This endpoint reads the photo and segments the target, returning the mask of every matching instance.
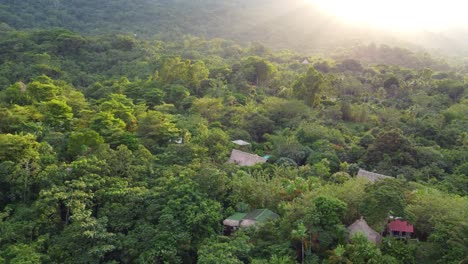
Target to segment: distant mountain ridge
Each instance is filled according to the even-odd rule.
[[[157,37],[168,40],[178,38],[184,35],[192,35],[210,38],[218,37],[243,42],[259,42],[276,49],[291,49],[305,53],[327,52],[342,47],[348,47],[358,44],[374,42],[409,47],[417,45],[451,55],[468,55],[468,31],[462,30],[441,34],[423,32],[402,37],[375,29],[353,27],[346,25],[310,6],[304,8],[302,0],[239,0],[227,1],[205,0],[97,0],[0,0],[0,21],[18,29],[47,28],[61,27],[87,34],[103,34],[126,33],[143,37]]]

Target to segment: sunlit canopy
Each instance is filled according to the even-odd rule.
[[[450,27],[468,27],[468,1],[462,0],[446,0],[442,1],[438,0],[303,0],[310,4],[315,4],[328,13],[336,17],[344,22],[368,25],[398,30],[425,29],[434,30],[438,30]]]

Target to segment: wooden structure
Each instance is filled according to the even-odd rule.
[[[306,65],[310,64],[309,60],[306,58],[302,61],[302,64]]]
[[[230,216],[223,221],[223,225],[225,226],[225,234],[228,235],[240,228],[251,227],[268,221],[273,220],[280,216],[268,209],[257,209],[247,213],[236,213]]]
[[[387,230],[388,235],[389,235],[396,238],[405,239],[409,239],[414,232],[414,226],[409,223],[400,219],[395,219],[397,220],[392,220],[388,223]]]
[[[395,179],[392,177],[388,176],[371,172],[361,169],[359,169],[359,170],[356,177],[359,178],[364,178],[372,182],[375,182],[379,180],[386,179]]]
[[[259,164],[264,163],[268,160],[266,158],[258,156],[259,155],[252,154],[238,150],[234,149],[233,151],[232,149],[231,155],[228,161],[228,163],[232,163],[236,164],[240,166],[253,166]]]
[[[363,234],[369,241],[376,244],[380,244],[382,240],[382,236],[377,232],[370,227],[365,220],[364,220],[362,216],[361,219],[356,220],[354,223],[347,228],[349,233],[350,238],[359,233]]]

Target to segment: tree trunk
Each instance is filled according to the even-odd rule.
[[[304,243],[302,239],[301,244],[301,256],[302,254],[301,259],[301,263],[304,263]]]

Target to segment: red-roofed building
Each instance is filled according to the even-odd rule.
[[[392,236],[398,238],[410,238],[411,236],[414,232],[414,227],[406,221],[403,221],[399,219],[395,220],[393,220],[389,222],[388,227],[387,225],[388,233]]]

